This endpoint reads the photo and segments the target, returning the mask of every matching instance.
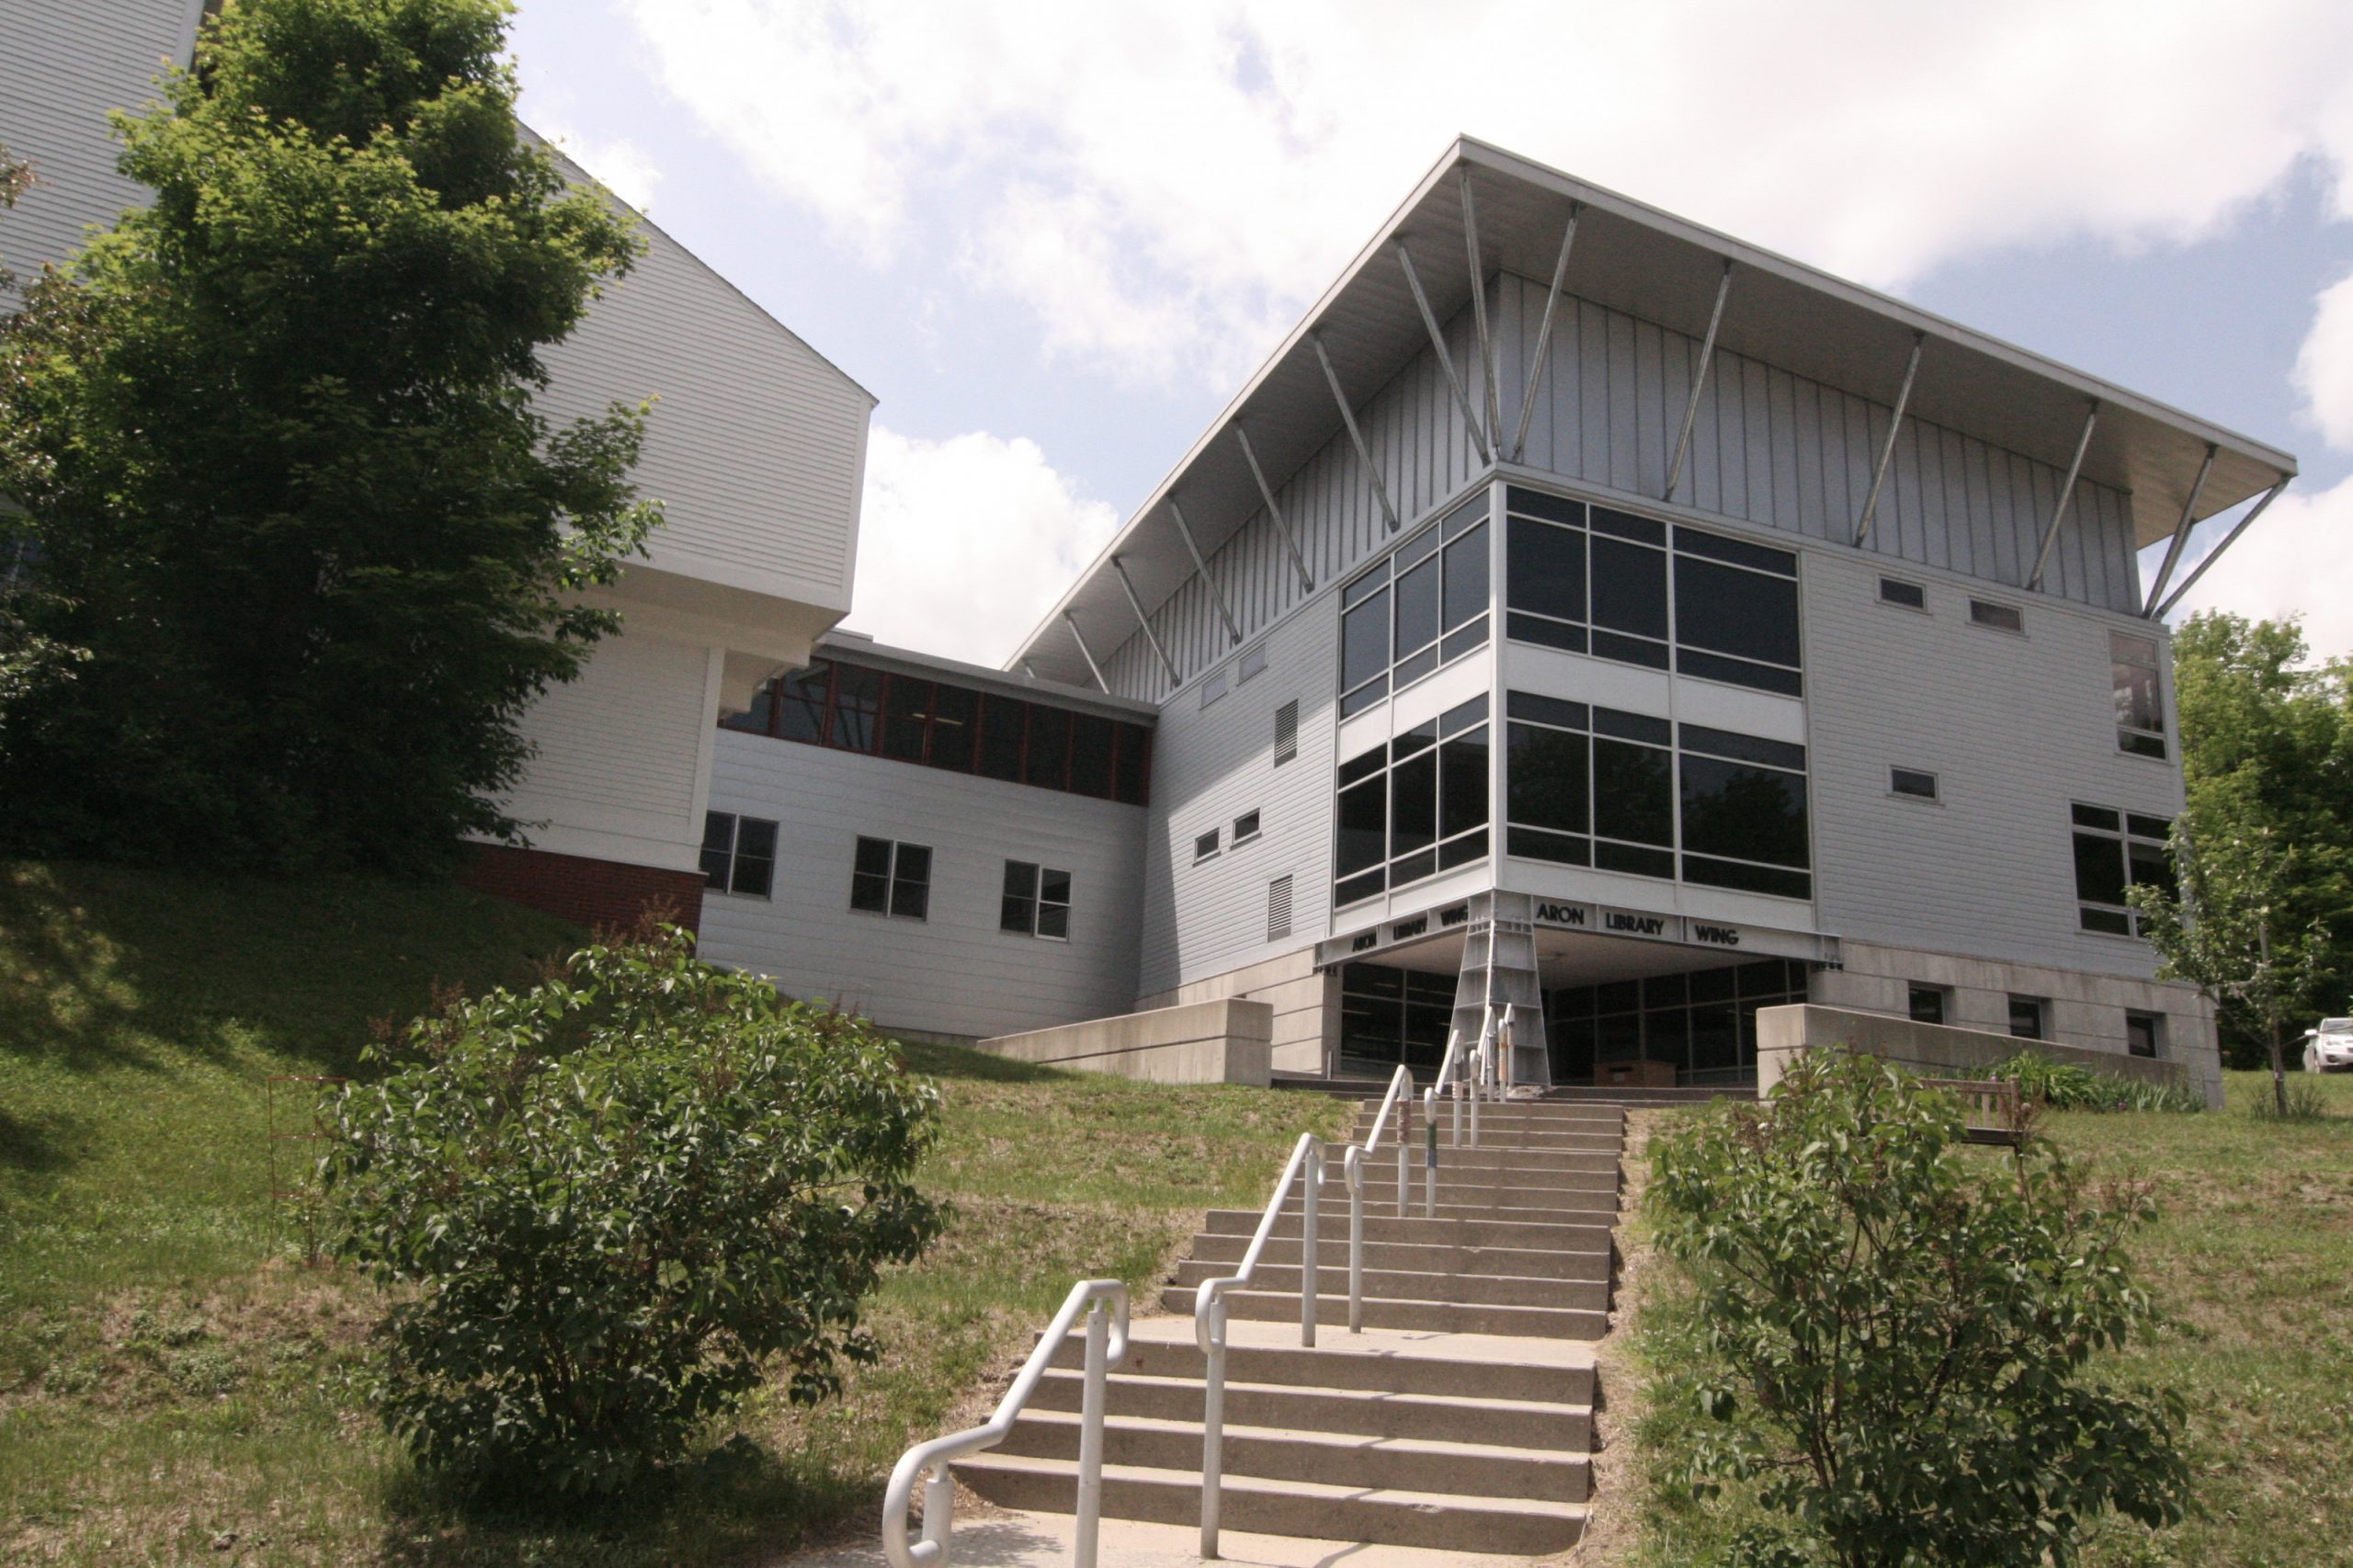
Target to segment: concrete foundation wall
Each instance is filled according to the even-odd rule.
[[[1161,1008],[1227,999],[1244,999],[1269,1006],[1272,1015],[1270,1044],[1273,1069],[1286,1073],[1328,1074],[1336,1060],[1339,995],[1336,978],[1317,971],[1312,947],[1139,998],[1139,1008]]]
[[[1261,1002],[1225,999],[1164,1008],[980,1040],[978,1050],[1018,1061],[1168,1084],[1227,1083],[1266,1087],[1271,1078],[1269,1040],[1275,1011]]]
[[[1808,1049],[1839,1046],[1877,1056],[1930,1076],[1975,1077],[2024,1048],[2099,1074],[2152,1083],[2183,1082],[2201,1092],[2211,1108],[2222,1104],[2219,1072],[2201,1071],[2199,1061],[2141,1058],[2112,1051],[2018,1040],[2004,1032],[1917,1023],[1903,1017],[1810,1005],[1767,1007],[1758,1012],[1758,1093],[1769,1093],[1795,1055]]]

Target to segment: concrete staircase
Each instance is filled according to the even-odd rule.
[[[1623,1111],[1612,1104],[1538,1102],[1483,1107],[1480,1149],[1448,1148],[1441,1119],[1438,1216],[1424,1217],[1420,1127],[1415,1128],[1408,1218],[1397,1217],[1394,1156],[1367,1164],[1363,1334],[1347,1330],[1347,1197],[1336,1156],[1329,1162],[1319,1236],[1319,1346],[1300,1346],[1301,1202],[1287,1204],[1250,1290],[1229,1292],[1222,1521],[1233,1531],[1537,1557],[1566,1549],[1581,1535],[1588,1495],[1595,1380],[1591,1344],[1608,1330]],[[1197,1286],[1237,1268],[1261,1211],[1214,1210],[1160,1297],[1170,1315],[1135,1320],[1128,1358],[1108,1378],[1103,1476],[1104,1516],[1188,1526],[1199,1521],[1203,1365],[1190,1318]],[[1074,1336],[1004,1444],[955,1464],[968,1489],[1003,1506],[1066,1514],[1074,1508],[1083,1354]],[[1353,1137],[1370,1131],[1368,1104]]]

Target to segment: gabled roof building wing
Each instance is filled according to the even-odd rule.
[[[1492,461],[1570,475],[1643,499],[1756,521],[2120,610],[2146,610],[2131,554],[2283,483],[2297,472],[2292,456],[1998,339],[1467,137],[1456,142],[1016,653],[1009,665],[1083,683],[1149,620],[1161,651],[1132,655],[1167,688],[1186,679],[1171,599],[1197,595],[1230,646],[1255,631],[1238,603],[1255,591],[1241,563],[1218,559],[1254,520],[1268,531],[1285,606],[1436,503],[1432,468],[1460,482]],[[1302,469],[1337,457],[1379,530],[1359,548],[1283,515]],[[1821,423],[1815,475],[1776,475],[1761,485],[1717,454],[1728,439],[1755,444],[1774,416]],[[1955,511],[1981,507],[1984,547],[1964,559],[1938,559],[1916,513],[1942,509],[1948,485]],[[1418,374],[1405,418],[1380,404]],[[1131,695],[1158,695],[1150,679],[1122,687]]]

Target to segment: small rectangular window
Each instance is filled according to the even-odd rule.
[[[1070,872],[1042,868],[1040,875],[1037,934],[1041,938],[1065,941],[1069,938],[1072,879]]]
[[[1222,668],[1210,674],[1202,683],[1199,695],[1199,707],[1205,709],[1219,700],[1227,694],[1227,674]]]
[[[1284,702],[1276,710],[1275,719],[1274,765],[1278,766],[1295,759],[1298,750],[1298,701],[1294,699]]]
[[[1256,838],[1260,834],[1260,812],[1256,809],[1237,816],[1233,824],[1232,842],[1237,846],[1244,843]]]
[[[2040,998],[2012,994],[2008,998],[2009,1033],[2016,1038],[2036,1040],[2046,1040],[2046,1002]]]
[[[1938,780],[1937,775],[1927,771],[1897,767],[1891,769],[1890,790],[1896,794],[1931,801],[1938,800]]]
[[[1941,1026],[1947,1022],[1947,994],[1943,987],[1914,983],[1908,987],[1907,1015],[1913,1022]]]
[[[699,861],[708,887],[714,891],[760,897],[770,896],[779,831],[776,821],[736,816],[733,813],[710,812],[706,814],[706,827]]]
[[[2157,1015],[2128,1011],[2125,1016],[2126,1036],[2129,1055],[2153,1059],[2160,1055],[2161,1020]]]
[[[1261,643],[1242,652],[1237,664],[1236,684],[1246,683],[1267,668],[1267,655],[1265,644]]]
[[[1974,624],[2009,632],[2023,633],[2022,613],[2016,607],[1986,601],[1972,599],[1970,603],[1970,619]]]
[[[2110,633],[2112,694],[2120,749],[2129,754],[2163,758],[2166,755],[2157,642],[2153,638],[2120,632]]]
[[[1197,863],[1216,856],[1220,850],[1220,830],[1212,829],[1197,836],[1194,848],[1194,858]]]
[[[922,921],[926,919],[931,863],[930,847],[861,835],[856,840],[850,907],[854,910]]]
[[[1880,581],[1880,597],[1884,602],[1915,609],[1925,609],[1925,589],[1921,585],[1899,579],[1883,577]]]
[[[1010,860],[1006,862],[1001,903],[1001,930],[1028,936],[1034,931],[1039,869],[1035,864]]]
[[[1293,878],[1287,874],[1270,881],[1268,885],[1267,938],[1270,942],[1286,938],[1290,936],[1292,925]]]

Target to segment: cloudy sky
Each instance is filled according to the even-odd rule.
[[[853,626],[908,646],[997,664],[1456,135],[1464,131],[1984,329],[2299,454],[2304,474],[2200,585],[2193,601],[2258,614],[2302,613],[2317,653],[2353,653],[2353,7],[2339,0],[1989,0],[1942,7],[1837,0],[1396,4],[1396,0],[1031,0],[983,5],[768,0],[523,0],[514,33],[528,119],[878,395]]]

